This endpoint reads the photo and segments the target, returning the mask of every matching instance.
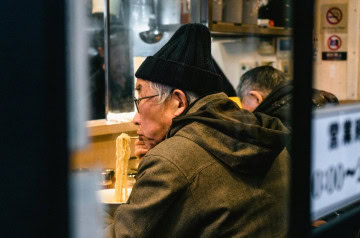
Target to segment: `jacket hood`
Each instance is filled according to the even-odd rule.
[[[293,81],[288,81],[281,84],[274,88],[271,92],[255,110],[254,112],[259,112],[275,117],[279,118],[286,127],[290,130],[292,130],[292,122],[291,115],[293,99],[294,90]],[[335,105],[339,103],[337,98],[334,94],[322,90],[312,89],[312,107],[314,108],[321,107],[326,105],[331,104]]]
[[[273,117],[279,118],[286,127],[290,130],[292,130],[292,124],[291,115],[293,96],[294,87],[293,86],[292,81],[288,81],[274,88],[271,92],[263,101],[254,111],[253,113],[260,112]]]
[[[199,99],[190,105],[186,111],[181,115],[173,119],[173,123],[167,134],[167,138],[174,136],[181,136],[193,141],[202,147],[214,156],[217,160],[221,161],[227,165],[232,169],[242,173],[250,174],[255,173],[262,173],[268,170],[274,160],[285,147],[289,137],[289,132],[279,119],[267,116],[261,113],[252,113],[245,110],[241,109],[223,93],[209,95]]]

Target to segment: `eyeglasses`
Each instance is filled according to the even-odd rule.
[[[134,102],[136,106],[137,112],[140,113],[139,105],[141,101],[141,100],[150,98],[155,97],[160,95],[153,95],[151,96],[147,96],[136,99],[138,98],[134,97]]]

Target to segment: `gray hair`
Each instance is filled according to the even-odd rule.
[[[152,89],[159,95],[157,98],[159,104],[164,103],[168,98],[171,95],[172,91],[176,88],[172,87],[158,83],[157,83],[150,81],[149,86]],[[185,94],[187,99],[188,104],[190,104],[196,100],[197,98],[198,100],[198,95],[190,91],[186,91],[182,90]]]
[[[277,86],[289,80],[286,74],[270,66],[261,66],[252,69],[248,71],[240,77],[240,82],[237,88],[237,93],[241,100],[246,96],[249,91],[254,90],[261,91],[266,96]]]

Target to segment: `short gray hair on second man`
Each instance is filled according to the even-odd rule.
[[[149,86],[152,89],[156,91],[156,94],[158,94],[158,103],[162,103],[166,101],[166,100],[171,94],[174,89],[174,87],[169,86],[154,82],[150,81]],[[190,104],[195,101],[199,97],[195,93],[188,91],[181,90],[185,93],[188,103],[189,104]]]
[[[289,80],[289,78],[281,71],[276,69],[271,66],[262,66],[251,69],[244,74],[240,77],[240,82],[237,88],[237,94],[241,99],[246,96],[249,91],[253,90],[262,91],[266,96],[277,86]]]

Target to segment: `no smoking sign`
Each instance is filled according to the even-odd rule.
[[[329,37],[327,43],[329,49],[333,51],[335,51],[339,50],[342,44],[342,41],[340,37],[336,35],[333,35]]]
[[[320,32],[317,33],[317,37],[320,39],[321,45],[321,60],[343,61],[347,60],[348,36],[348,4],[342,3],[344,4],[322,4],[320,8],[321,8],[321,13]]]
[[[346,4],[325,4],[321,6],[321,19],[320,32],[323,33],[332,34],[347,33],[348,17],[348,5]]]
[[[343,17],[342,11],[338,8],[337,7],[333,7],[329,9],[326,14],[326,19],[329,24],[335,25],[340,23]]]

